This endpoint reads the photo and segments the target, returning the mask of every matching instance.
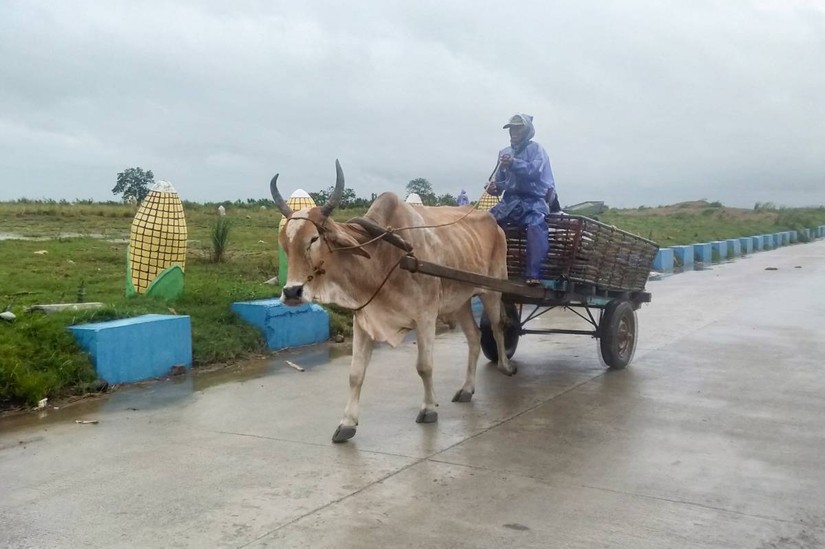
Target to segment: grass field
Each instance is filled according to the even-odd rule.
[[[658,243],[661,247],[749,236],[786,230],[797,230],[819,226],[825,222],[825,207],[813,208],[761,208],[757,210],[728,208],[718,203],[708,203],[703,200],[662,207],[616,210],[610,210],[598,216],[601,221],[645,237]]]
[[[169,303],[141,296],[125,298],[125,268],[128,233],[136,209],[119,204],[17,202],[0,205],[0,254],[0,306],[17,314],[16,323],[0,323],[0,409],[36,403],[40,399],[85,391],[94,386],[95,375],[88,358],[75,344],[66,327],[73,324],[133,316],[138,314],[175,312],[192,316],[193,356],[195,366],[219,363],[265,351],[263,339],[257,330],[239,320],[229,309],[231,302],[272,297],[280,293],[280,288],[263,283],[277,274],[277,246],[276,229],[281,215],[273,208],[262,210],[259,206],[227,205],[227,217],[232,224],[224,262],[212,262],[211,228],[217,220],[217,204],[184,204],[189,237],[184,294]],[[598,216],[600,220],[659,242],[663,246],[730,238],[825,225],[825,208],[740,210],[702,201],[666,207],[608,211]],[[97,311],[48,315],[28,313],[24,309],[34,304],[76,302],[82,286],[83,300],[104,302],[106,307]],[[331,332],[349,334],[349,317],[345,311],[331,310]],[[337,220],[347,219],[364,211],[344,210],[334,213]]]

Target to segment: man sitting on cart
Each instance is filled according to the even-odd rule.
[[[499,151],[497,167],[486,188],[487,192],[492,195],[503,194],[501,201],[489,211],[501,226],[518,226],[527,228],[527,243],[525,280],[528,285],[540,285],[540,266],[548,251],[548,229],[545,219],[550,210],[548,204],[558,204],[552,172],[547,153],[541,145],[532,141],[535,131],[530,114],[515,114],[503,128],[509,130],[511,146]]]

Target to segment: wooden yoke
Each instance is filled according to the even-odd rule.
[[[348,220],[348,223],[353,223],[358,225],[365,229],[372,237],[380,237],[391,244],[403,250],[408,253],[411,253],[413,249],[412,245],[398,235],[391,232],[387,229],[377,224],[373,221],[364,217],[357,217]]]

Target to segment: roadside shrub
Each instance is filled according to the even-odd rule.
[[[218,263],[223,261],[228,247],[232,222],[224,216],[220,216],[215,223],[211,227],[212,257],[213,262]]]

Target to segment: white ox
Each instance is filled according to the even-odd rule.
[[[349,376],[350,392],[343,418],[333,436],[333,442],[343,442],[354,436],[358,422],[360,393],[375,342],[386,342],[397,347],[409,330],[416,330],[418,354],[416,367],[424,386],[424,398],[415,422],[430,423],[437,421],[436,400],[432,382],[433,354],[437,318],[441,316],[453,319],[466,334],[469,350],[465,382],[453,397],[453,402],[469,402],[474,394],[476,369],[480,348],[480,333],[471,311],[471,296],[479,295],[492,326],[498,349],[504,348],[500,293],[440,278],[399,269],[399,260],[408,253],[381,238],[377,239],[356,222],[338,223],[330,215],[340,200],[344,187],[344,176],[336,160],[337,179],[334,191],[325,205],[293,212],[279,194],[276,174],[270,184],[273,200],[287,219],[279,234],[279,242],[288,259],[288,276],[280,299],[289,306],[311,301],[334,304],[354,310],[352,359]],[[393,193],[383,193],[375,201],[364,216],[376,226],[394,228],[412,247],[412,252],[418,259],[503,280],[507,279],[505,235],[490,214],[467,207],[411,207]],[[499,355],[498,368],[509,376],[516,372],[502,351]]]

